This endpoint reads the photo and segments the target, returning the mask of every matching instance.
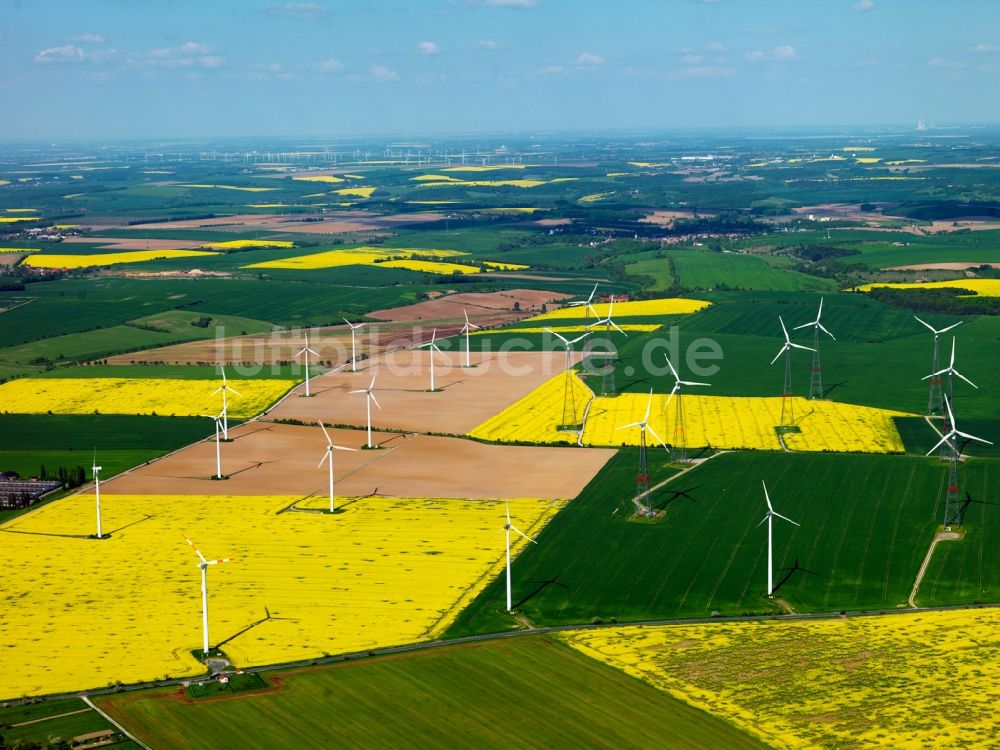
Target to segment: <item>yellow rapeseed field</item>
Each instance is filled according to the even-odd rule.
[[[903,443],[892,420],[893,416],[912,416],[904,413],[828,401],[812,400],[796,397],[793,401],[796,424],[802,432],[785,434],[785,445],[792,451],[895,453],[905,452]],[[686,434],[683,441],[685,446],[727,449],[781,450],[774,427],[781,421],[781,397],[722,397],[688,393],[683,398]],[[621,426],[642,420],[649,395],[641,393],[625,393],[613,398],[596,398],[591,406],[583,436],[583,444],[596,446],[639,445],[639,430],[617,430]],[[668,394],[653,394],[652,425],[668,445],[675,441],[676,398],[668,401]]]
[[[603,335],[605,331],[604,326],[597,326],[588,329],[585,325],[571,325],[531,326],[523,327],[516,325],[515,326],[489,330],[473,331],[470,335],[474,336],[481,335],[495,335],[499,333],[508,334],[538,334],[551,331],[565,335],[571,333],[582,333],[589,330],[596,335]],[[631,324],[625,323],[618,326],[627,333],[636,332],[652,332],[662,328],[657,324]],[[617,335],[613,329],[611,335]]]
[[[863,164],[874,164],[882,161],[882,157],[856,157],[856,163]]]
[[[535,207],[497,207],[493,208],[483,208],[478,210],[488,213],[507,214],[532,214],[542,209]]]
[[[332,191],[333,194],[366,198],[370,198],[377,188],[373,187],[362,187],[357,187],[343,188]]]
[[[221,408],[221,396],[212,394],[220,385],[214,380],[166,379],[154,378],[19,378],[0,385],[0,411],[11,413],[91,414],[96,411],[102,414],[156,414],[160,416],[194,416],[218,413]],[[251,417],[261,412],[296,384],[294,380],[272,379],[237,380],[230,378],[229,383],[240,395],[228,395],[229,417]]]
[[[315,175],[313,176],[299,176],[293,177],[293,180],[306,182],[329,183],[341,183],[346,181],[342,178],[331,175]]]
[[[730,721],[773,746],[783,748],[866,748],[995,747],[1000,728],[995,706],[1000,697],[994,666],[1000,662],[1000,609],[988,609],[913,613],[800,622],[726,623],[657,627],[630,627],[577,632],[559,636],[575,648],[702,709]]]
[[[616,302],[613,309],[615,319],[631,317],[687,314],[696,312],[708,307],[711,303],[707,301],[682,298],[665,298],[659,299],[623,302]],[[523,322],[538,322],[562,319],[583,319],[586,314],[582,306],[572,307],[567,306],[530,318]],[[592,306],[599,317],[607,317],[609,304],[599,303]]]
[[[485,172],[508,169],[518,170],[522,170],[530,165],[518,164],[509,164],[507,165],[467,165],[448,167],[441,170],[447,172]]]
[[[28,253],[39,252],[41,248],[29,248],[7,247],[0,247],[0,252],[7,253]]]
[[[478,273],[480,269],[475,266],[453,263],[411,259],[389,261],[379,264],[381,267],[402,269],[448,275],[453,273],[468,274]]]
[[[566,380],[566,373],[560,373],[523,398],[469,432],[471,437],[494,442],[516,442],[520,441],[544,444],[576,444],[577,434],[556,429],[561,424]],[[574,373],[570,377],[570,383],[574,390],[576,413],[573,423],[582,423],[587,406],[595,395]]]
[[[467,255],[467,253],[451,250],[436,250],[401,248],[358,247],[352,248],[332,250],[305,255],[250,264],[244,268],[316,269],[352,265],[388,264],[390,259],[435,258],[450,258]],[[451,274],[451,270],[442,272]]]
[[[956,288],[969,290],[980,296],[995,297],[1000,297],[1000,279],[958,279],[934,282],[916,283],[872,283],[859,286],[856,291],[868,292],[874,287],[886,287],[906,289],[945,288]]]
[[[206,189],[222,189],[249,192],[265,192],[277,190],[279,188],[263,187],[249,187],[215,184],[183,184],[178,187]]]
[[[103,541],[84,538],[94,531],[92,495],[78,495],[55,502],[0,526],[7,574],[0,578],[0,641],[5,669],[0,697],[7,698],[100,687],[113,683],[199,675],[205,670],[190,654],[202,646],[200,579],[196,556],[182,538],[186,533],[209,559],[232,557],[232,562],[208,569],[210,639],[238,666],[274,663],[437,638],[461,608],[503,570],[503,501],[374,498],[339,498],[343,511],[335,515],[285,511],[298,497],[126,496],[102,495],[103,528],[112,535]],[[511,518],[525,533],[535,536],[562,505],[561,500],[511,499]],[[518,537],[515,550],[527,544]]]
[[[229,241],[207,243],[202,247],[208,247],[218,249],[238,249],[248,247],[289,248],[293,247],[294,243],[290,241],[266,240],[231,240]]]
[[[530,268],[530,265],[511,263],[486,261],[482,264],[489,269],[503,270],[508,271],[525,270]]]
[[[24,217],[23,216],[13,217],[0,216],[0,223],[9,223],[31,221],[37,221],[40,217],[36,216]]]
[[[77,255],[41,254],[33,255],[24,261],[25,265],[42,268],[80,268],[144,262],[150,260],[212,256],[218,255],[218,253],[194,250],[142,250],[112,253],[82,254]]]
[[[444,180],[420,182],[422,187],[434,187],[458,185],[474,187],[509,187],[529,188],[547,184],[545,180],[518,179],[502,180],[460,180],[452,178],[448,178]]]

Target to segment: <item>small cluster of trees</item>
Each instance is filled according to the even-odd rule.
[[[81,486],[87,481],[86,471],[84,467],[78,465],[74,468],[69,468],[61,465],[54,474],[50,474],[45,465],[41,465],[38,479],[43,480],[60,481],[65,488],[69,489]]]

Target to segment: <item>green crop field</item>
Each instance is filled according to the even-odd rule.
[[[63,747],[68,747],[73,738],[91,733],[114,728],[110,722],[78,698],[0,707],[0,747],[19,748],[39,747],[60,737],[67,744]],[[130,740],[123,739],[113,744],[115,748],[131,749],[140,747]]]
[[[434,649],[313,669],[267,674],[270,680],[280,680],[282,688],[276,692],[203,702],[179,701],[173,688],[98,698],[97,705],[141,739],[162,750],[206,750],[231,747],[237,737],[241,748],[378,747],[454,748],[459,747],[580,747],[761,748],[765,746],[728,724],[620,672],[576,652],[559,642],[538,636]]]
[[[750,290],[801,291],[834,291],[835,287],[832,282],[791,270],[778,268],[758,256],[729,253],[706,252],[679,249],[665,253],[666,257],[639,261],[626,266],[626,271],[631,275],[648,275],[657,280],[654,289],[663,290],[671,288],[675,282],[668,263],[668,256],[674,263],[679,287],[686,290],[710,290],[720,286]]]
[[[635,457],[623,452],[548,525],[535,544],[521,554],[514,565],[514,599],[524,616],[537,625],[581,623],[595,619],[627,621],[774,612],[778,607],[766,598],[766,529],[757,526],[766,509],[760,482],[766,480],[776,509],[801,524],[801,528],[778,522],[775,528],[775,575],[779,595],[798,611],[827,611],[890,608],[904,605],[924,555],[942,515],[946,468],[932,459],[898,456],[791,455],[738,453],[720,455],[656,491],[653,504],[666,508],[665,518],[654,524],[632,521],[625,503],[634,492]],[[501,630],[515,624],[501,609],[504,583],[498,579],[461,615],[449,633],[454,635]],[[986,492],[989,462],[968,465],[965,483],[976,496]],[[994,571],[991,586],[1000,584]],[[997,564],[991,551],[988,564]]]

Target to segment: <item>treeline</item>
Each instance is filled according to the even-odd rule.
[[[1000,298],[977,296],[972,291],[948,287],[943,287],[924,289],[881,287],[875,287],[867,293],[875,299],[897,307],[918,311],[965,315],[1000,315]]]
[[[82,485],[87,481],[87,477],[85,468],[79,465],[73,468],[61,466],[54,473],[50,473],[44,464],[40,466],[38,479],[44,481],[60,481],[66,489],[70,489],[78,487]]]

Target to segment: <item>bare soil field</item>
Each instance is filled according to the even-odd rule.
[[[330,234],[384,230],[389,227],[438,221],[445,218],[444,214],[429,212],[380,216],[364,211],[340,211],[334,216],[323,214],[249,214],[201,219],[183,220],[132,225],[126,228],[137,230],[166,229],[187,229],[194,228],[217,229],[248,228],[255,229],[266,228],[276,232],[314,234]]]
[[[0,253],[0,266],[13,266],[22,258],[27,254],[25,253],[19,253],[16,252],[12,253]]]
[[[334,444],[359,449],[355,452],[339,451],[335,454],[335,493],[340,497],[391,496],[485,499],[527,497],[574,498],[613,455],[614,450],[493,446],[464,439],[379,433],[373,437],[381,447],[376,450],[360,450],[365,440],[364,430],[331,430]],[[317,468],[317,462],[325,453],[325,438],[318,427],[252,422],[229,431],[233,442],[221,444],[223,471],[230,479],[215,482],[208,477],[215,471],[215,446],[212,440],[203,441],[157,461],[132,470],[103,483],[105,492],[117,494],[194,494],[323,496],[327,490],[327,468]]]
[[[62,240],[70,244],[98,244],[109,250],[139,250],[186,249],[197,249],[203,246],[204,242],[138,238],[110,238],[89,236],[85,237],[74,236]],[[207,238],[205,242],[211,242]]]
[[[548,304],[568,298],[567,294],[537,290],[511,290],[502,292],[482,293],[458,293],[406,306],[381,310],[371,313],[368,317],[388,321],[405,321],[447,319],[464,320],[462,312],[467,312],[471,321],[479,325],[493,325],[518,320],[539,311],[543,304]],[[521,310],[514,310],[515,303],[520,306]]]
[[[365,396],[349,392],[368,387],[374,375],[376,379],[374,391],[382,410],[372,407],[372,423],[374,428],[453,434],[464,434],[527,394],[564,369],[565,359],[563,352],[473,352],[470,357],[473,367],[464,368],[464,351],[435,352],[435,392],[430,392],[429,364],[430,352],[406,349],[385,354],[359,364],[358,372],[337,370],[313,379],[311,383],[312,398],[299,398],[302,386],[268,412],[267,419],[295,419],[309,422],[320,419],[330,423],[363,426],[367,424]]]

